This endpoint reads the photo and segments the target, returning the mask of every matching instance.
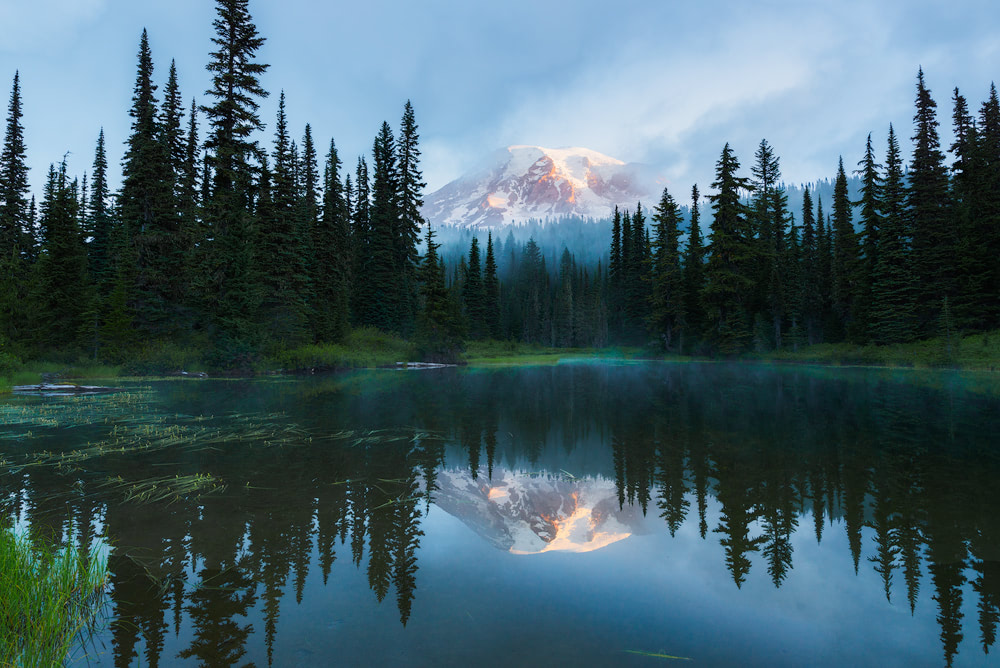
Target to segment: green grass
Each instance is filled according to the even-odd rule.
[[[644,351],[639,348],[622,347],[616,348],[554,348],[533,344],[526,344],[510,341],[489,341],[468,341],[464,359],[471,366],[509,366],[532,365],[550,365],[570,360],[581,359],[641,359]]]
[[[861,346],[847,343],[831,344],[822,344],[801,348],[796,352],[786,351],[753,355],[752,359],[835,365],[852,365],[923,368],[950,368],[993,371],[1000,370],[1000,330],[960,337],[949,353],[943,339],[937,338],[903,344],[880,346],[873,345]]]
[[[370,328],[352,329],[343,342],[335,344],[313,344],[279,352],[267,361],[265,365],[271,369],[280,368],[290,372],[297,372],[313,370],[319,371],[352,368],[370,368],[415,360],[415,350],[413,344],[398,337]]]
[[[78,641],[94,628],[97,611],[103,606],[108,578],[107,562],[98,548],[83,554],[71,545],[57,551],[49,549],[39,540],[28,535],[17,535],[7,528],[0,528],[0,666],[50,666],[63,664]]]

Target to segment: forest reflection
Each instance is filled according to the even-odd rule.
[[[115,412],[109,398],[67,399],[42,421],[26,416],[45,400],[16,402],[0,421],[1,487],[7,518],[62,530],[84,544],[104,532],[114,546],[111,559],[114,611],[110,632],[114,665],[150,664],[180,658],[213,665],[244,665],[249,637],[262,632],[270,664],[282,607],[302,602],[310,571],[320,571],[324,584],[336,568],[361,569],[376,600],[392,599],[405,626],[417,594],[422,523],[439,490],[438,476],[462,469],[465,479],[487,491],[498,472],[528,472],[562,481],[613,480],[619,508],[659,516],[671,536],[691,522],[706,541],[715,542],[737,589],[759,568],[780,589],[794,566],[793,534],[806,529],[822,544],[825,532],[845,531],[854,569],[877,572],[887,600],[902,593],[911,612],[919,605],[935,605],[944,662],[952,664],[964,635],[975,633],[984,653],[993,650],[1000,611],[1000,501],[990,486],[1000,472],[1000,455],[994,445],[1000,422],[996,393],[969,386],[969,378],[941,374],[902,379],[891,373],[691,364],[622,366],[580,365],[481,372],[377,373],[298,382],[163,383],[144,391],[139,420],[135,405]],[[180,480],[203,475],[219,484],[154,500],[135,498],[141,481],[166,474]],[[123,452],[107,449],[72,465],[83,445],[110,441],[112,430]],[[162,656],[168,636],[191,638],[177,657]],[[971,591],[977,600],[978,620],[962,619],[963,596]],[[170,440],[157,441],[157,429],[174,428]],[[63,405],[76,422],[59,418]],[[932,591],[920,591],[926,572]]]

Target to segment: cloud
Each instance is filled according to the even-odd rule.
[[[44,49],[55,38],[64,40],[80,27],[94,20],[107,6],[108,0],[12,0],[0,4],[0,24],[4,27],[0,34],[0,51],[17,52],[21,53]]]

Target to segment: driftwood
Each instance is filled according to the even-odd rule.
[[[42,396],[69,396],[102,394],[125,391],[121,388],[99,386],[90,386],[71,384],[42,383],[37,385],[31,385],[13,386],[12,391],[16,394]]]

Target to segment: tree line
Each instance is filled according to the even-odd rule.
[[[860,199],[850,199],[844,158],[838,162],[832,201],[825,204],[806,187],[799,218],[789,209],[777,154],[765,139],[759,143],[749,175],[741,175],[739,159],[727,143],[716,164],[707,237],[702,232],[699,186],[692,186],[686,242],[681,244],[685,216],[667,188],[650,214],[639,202],[633,211],[615,211],[606,266],[578,267],[567,249],[557,269],[533,276],[537,247],[530,241],[521,249],[520,265],[501,289],[502,337],[558,345],[657,344],[664,350],[681,353],[729,354],[785,349],[825,342],[892,344],[941,335],[952,346],[958,331],[986,331],[1000,327],[1000,117],[1000,105],[994,85],[975,118],[957,87],[954,91],[952,163],[948,165],[938,130],[935,105],[920,69],[918,75],[912,158],[905,167],[894,127],[888,129],[883,165],[879,163],[871,133],[855,172],[861,182]],[[465,308],[470,323],[477,323],[475,309]],[[471,258],[462,272],[475,271]]]
[[[884,344],[1000,327],[1000,106],[994,86],[975,117],[957,88],[954,92],[952,163],[948,165],[938,132],[935,103],[919,71],[911,162],[905,167],[894,128],[889,128],[883,165],[870,135],[856,172],[862,183],[860,200],[849,198],[846,166],[840,160],[829,207],[805,189],[799,220],[789,209],[777,154],[762,139],[748,177],[728,143],[721,153],[711,187],[711,220],[703,234],[698,186],[693,186],[686,236],[682,208],[666,188],[653,210],[615,211],[607,259],[580,263],[566,247],[554,267],[533,239],[522,245],[504,243],[502,258],[490,232],[483,247],[476,237],[459,264],[446,264],[420,211],[423,187],[418,130],[413,107],[407,101],[398,130],[383,121],[368,155],[346,169],[332,139],[324,151],[307,123],[300,139],[291,137],[282,91],[270,147],[259,145],[261,76],[269,67],[255,57],[263,43],[244,0],[218,0],[205,103],[184,100],[173,61],[160,94],[146,31],[141,36],[120,190],[110,191],[104,131],[99,132],[91,171],[80,179],[69,175],[65,158],[49,168],[40,204],[29,194],[20,76],[14,76],[0,166],[0,340],[24,356],[81,355],[120,363],[159,341],[205,350],[215,367],[248,367],[258,354],[318,342],[339,342],[352,327],[374,327],[415,341],[425,358],[452,358],[465,339],[500,339],[568,346],[653,343],[671,352],[727,355],[841,341]]]

